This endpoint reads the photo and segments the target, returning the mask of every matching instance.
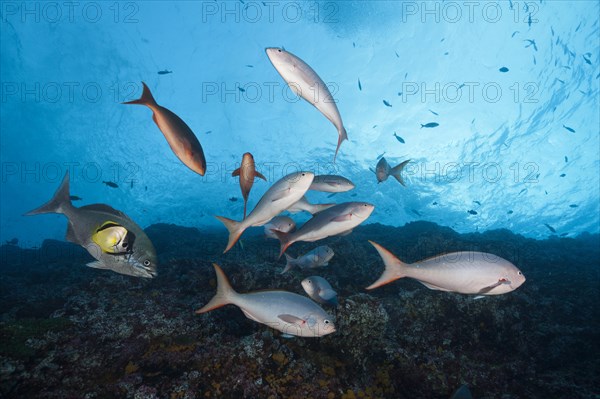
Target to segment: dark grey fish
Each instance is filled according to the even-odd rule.
[[[531,14],[529,14],[528,17],[528,26],[531,27],[532,21]]]
[[[400,58],[398,53],[395,51],[395,56],[396,54],[397,58]]]
[[[580,22],[575,30],[576,33],[580,28],[582,23]]]
[[[384,100],[383,101],[384,105],[388,107],[392,107],[392,106],[388,101]]]
[[[402,96],[403,92],[398,92],[398,96]]]
[[[509,214],[513,214],[513,212],[514,211],[510,210],[506,213]]]
[[[119,187],[118,184],[115,183],[111,181],[104,181],[101,183],[103,183],[109,187],[113,188],[117,188]]]
[[[509,71],[510,70],[506,67],[501,67],[499,70],[500,72],[505,73]]]
[[[563,174],[560,175],[560,177],[564,177],[567,175],[563,173]]]
[[[243,93],[244,92],[246,91],[244,88],[240,87],[238,87],[238,90]]]
[[[70,195],[70,200],[73,201],[78,201],[82,200],[82,198],[78,196],[74,195]]]
[[[358,79],[358,87],[360,91],[362,91],[362,87],[360,79]]]
[[[518,31],[514,31],[511,36],[512,39],[517,33],[521,33]]]
[[[481,203],[479,201],[475,200],[473,202],[479,205],[480,207],[481,205]]]
[[[545,223],[544,226],[546,226],[552,233],[556,233],[556,232],[555,228],[554,228],[548,224]]]
[[[568,157],[566,156],[564,157],[565,163],[568,163]]]
[[[253,68],[253,65],[249,64],[246,64],[248,65],[244,65],[249,68]]]
[[[569,207],[573,208],[577,208],[579,206],[576,204],[570,204]]]
[[[238,200],[238,198],[236,197],[230,197],[229,200],[231,202],[237,202]]]
[[[401,175],[401,173],[404,168],[410,161],[410,160],[403,161],[403,162],[393,168],[389,165],[386,159],[382,157],[377,164],[374,172],[376,175],[379,184],[380,183],[388,179],[389,176],[393,176],[400,184],[404,186],[406,185]]]
[[[435,201],[431,204],[433,205],[437,205],[439,204]]]
[[[404,144],[405,142],[403,138],[399,136],[394,132],[393,136],[394,134],[394,136],[399,142]]]
[[[583,57],[586,63],[590,65],[592,64],[590,60],[584,55],[583,56]]]
[[[421,128],[425,127],[426,128],[434,128],[438,126],[439,126],[439,124],[435,122],[431,122],[426,124],[421,124]]]
[[[173,73],[174,72],[165,69],[165,70],[158,71],[159,76],[160,75],[164,75]]]
[[[524,47],[527,48],[533,46],[534,51],[536,51],[537,53],[538,49],[535,40],[527,39],[526,39],[523,41],[530,43]]]
[[[473,215],[477,215],[478,213],[474,210],[470,210],[466,212],[470,213],[469,214]]]
[[[438,113],[433,111],[434,110],[429,109],[430,112],[434,115],[439,116],[439,114]]]
[[[208,130],[210,131],[205,132],[205,134],[211,134],[212,132],[212,130]]]
[[[522,194],[524,192],[528,190],[525,188],[521,190],[518,195]]]
[[[412,209],[410,210],[415,214],[420,217],[423,215],[417,211],[418,210]]]
[[[573,128],[566,126],[563,123],[563,128],[564,128],[570,132],[573,133],[575,133],[575,130]]]

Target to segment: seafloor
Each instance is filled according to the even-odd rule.
[[[431,223],[415,222],[400,228],[371,225],[357,228],[352,235],[324,240],[337,253],[328,267],[279,275],[285,263],[277,260],[278,243],[258,235],[244,235],[243,244],[225,255],[220,254],[226,243],[226,230],[207,231],[160,224],[146,229],[161,257],[160,275],[151,281],[83,267],[91,259],[82,248],[48,239],[40,249],[22,249],[13,245],[1,246],[0,307],[0,398],[392,398],[448,398],[457,385],[468,384],[475,398],[600,398],[600,248],[599,236],[586,234],[574,239],[553,237],[543,241],[530,240],[505,230],[463,235]],[[215,294],[215,277],[211,262],[220,262],[237,291],[277,288],[303,293],[299,282],[310,273],[325,276],[339,293],[340,306],[335,310],[337,333],[321,338],[285,338],[278,332],[246,319],[240,310],[231,305],[200,316],[193,313]],[[477,300],[466,296],[429,290],[415,281],[401,280],[368,293],[363,289],[378,277],[384,265],[366,239],[376,240],[408,262],[455,250],[479,250],[494,253],[516,263],[528,279],[516,292]],[[294,256],[315,245],[296,243],[288,250]]]

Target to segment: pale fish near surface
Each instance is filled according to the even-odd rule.
[[[49,213],[56,213],[65,215],[68,220],[66,240],[82,246],[97,260],[87,264],[87,266],[100,269],[107,269],[122,274],[138,277],[153,278],[157,273],[158,259],[153,245],[143,230],[125,214],[105,204],[94,204],[77,208],[72,205],[69,192],[69,172],[67,171],[59,188],[50,201],[40,207],[29,212],[25,215],[33,215]],[[123,228],[127,233],[127,247],[125,253],[115,253],[103,250],[99,244],[94,241],[94,236],[108,221]]]
[[[296,213],[304,211],[314,215],[337,204],[334,203],[318,204],[313,204],[309,202],[307,198],[304,196],[289,207],[287,211],[291,213]]]
[[[334,175],[316,175],[309,189],[309,190],[334,193],[346,192],[351,190],[355,188],[355,185],[348,179],[342,176]]]
[[[230,250],[237,241],[241,235],[248,227],[255,226],[263,226],[300,199],[305,194],[313,180],[314,174],[310,172],[296,172],[285,176],[270,187],[261,198],[256,206],[245,219],[240,222],[220,216],[215,216],[225,225],[229,232],[229,238],[227,246],[224,253]]]
[[[198,314],[205,313],[231,303],[240,308],[247,318],[280,331],[285,334],[303,337],[320,337],[336,331],[332,318],[317,304],[308,298],[291,292],[276,290],[259,291],[243,294],[237,293],[231,286],[222,269],[218,265],[213,264],[217,277],[217,293],[208,304],[195,312]]]
[[[244,207],[243,218],[246,218],[247,203],[250,191],[254,183],[255,176],[267,181],[264,175],[255,170],[255,162],[253,157],[251,153],[248,152],[243,155],[241,166],[232,172],[232,176],[239,176],[239,181],[240,187],[244,201]]]
[[[273,232],[274,230],[282,232],[293,232],[296,228],[296,224],[293,219],[286,216],[278,216],[273,218],[270,222],[264,225],[264,230],[266,237],[274,239],[277,239],[277,235]]]
[[[306,269],[327,266],[330,259],[331,260],[335,253],[329,246],[320,246],[295,259],[287,254],[285,254],[286,260],[286,266],[282,272],[282,274],[297,266],[302,269]]]
[[[332,122],[338,132],[338,141],[334,157],[334,163],[342,142],[348,139],[348,137],[335,101],[327,86],[314,70],[306,63],[301,59],[293,54],[281,48],[273,48],[265,48],[267,55],[273,65],[288,85],[292,91],[317,108],[328,120]]]
[[[206,162],[204,153],[201,144],[193,132],[185,122],[178,116],[168,109],[157,104],[146,84],[142,82],[143,88],[143,92],[140,99],[122,103],[125,104],[133,104],[144,105],[150,108],[153,112],[153,120],[162,132],[175,155],[191,170],[203,176],[206,170]]]
[[[362,223],[370,216],[374,209],[374,205],[363,202],[346,202],[334,206],[318,213],[309,220],[298,230],[292,233],[285,233],[275,232],[281,243],[280,257],[284,253],[289,246],[295,242],[301,241],[312,242],[331,236],[349,233],[355,227]]]
[[[499,295],[513,291],[523,284],[526,280],[522,272],[510,262],[493,254],[478,252],[458,252],[441,255],[411,264],[404,263],[383,247],[375,242],[368,241],[375,247],[385,264],[385,269],[381,277],[366,289],[373,289],[389,283],[398,279],[406,277],[414,279],[433,290],[479,295]]]
[[[304,279],[301,284],[305,291],[309,296],[312,299],[319,303],[325,304],[329,304],[334,306],[338,306],[337,294],[327,280],[322,277],[318,276],[311,276]]]

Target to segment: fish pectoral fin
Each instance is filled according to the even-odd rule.
[[[242,309],[242,310],[244,314],[247,318],[256,322],[260,323],[260,321],[254,316],[250,313],[245,310]]]
[[[272,194],[272,202],[274,202],[280,200],[284,198],[288,195],[289,191],[289,189],[285,189]]]
[[[335,297],[337,294],[334,290],[330,289],[324,289],[326,290],[322,290],[319,292],[319,296],[323,299],[328,301]]]
[[[66,236],[65,239],[70,242],[77,244],[81,244],[80,243],[75,234],[74,228],[71,222],[69,222],[67,228]]]
[[[256,177],[263,179],[265,181],[267,181],[266,177],[262,174],[259,172],[255,170],[254,175]]]
[[[305,324],[306,320],[297,317],[289,314],[281,314],[277,316],[277,317],[283,321],[290,324],[301,325]]]
[[[351,220],[352,214],[353,213],[347,213],[349,214],[340,215],[330,220],[333,222],[341,222]]]
[[[375,170],[373,168],[369,168],[369,170],[375,174],[377,174]]]
[[[242,168],[238,168],[236,169],[232,172],[232,176],[239,176],[240,174],[240,169]]]
[[[482,288],[479,292],[480,294],[484,294],[489,292],[493,289],[501,285],[506,284],[510,284],[510,281],[506,279],[502,278],[503,279],[500,279],[495,283],[489,286]]]
[[[92,261],[94,262],[87,263],[86,266],[93,268],[102,269],[109,269],[109,267],[104,263],[100,261]]]

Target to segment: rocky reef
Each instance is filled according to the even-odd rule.
[[[456,386],[468,384],[475,398],[600,398],[600,237],[593,235],[537,241],[502,230],[463,235],[431,223],[417,222],[396,229],[376,224],[358,227],[352,235],[324,240],[336,253],[329,266],[319,269],[280,274],[285,262],[278,259],[278,242],[263,238],[260,228],[249,232],[231,252],[221,255],[226,242],[225,230],[201,230],[161,224],[146,229],[160,256],[159,276],[149,281],[85,267],[90,258],[82,248],[67,243],[48,240],[38,249],[23,249],[13,245],[0,246],[0,398],[163,398],[178,399],[221,398],[448,398]],[[321,338],[286,338],[278,332],[248,319],[233,305],[200,316],[193,313],[213,296],[217,285],[211,262],[220,263],[238,292],[276,288],[302,293],[301,280],[312,273],[325,277],[339,294],[339,306],[326,308],[336,319],[337,332]],[[368,292],[363,289],[378,277],[384,266],[368,239],[379,242],[408,263],[446,252],[469,249],[490,252],[510,260],[524,272],[528,281],[513,293],[475,300],[467,296],[430,290],[407,278]],[[295,243],[288,252],[295,256],[311,249],[315,244]]]

